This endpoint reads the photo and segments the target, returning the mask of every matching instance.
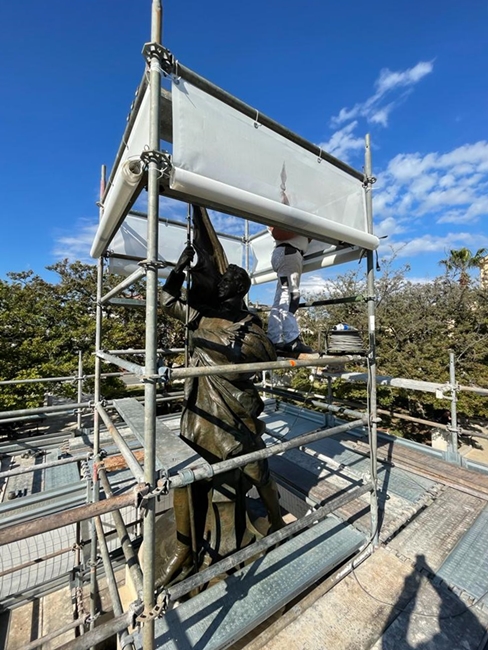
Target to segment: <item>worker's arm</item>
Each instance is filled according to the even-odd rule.
[[[186,301],[182,296],[182,288],[185,278],[185,269],[190,266],[196,252],[189,243],[183,251],[175,266],[171,272],[162,288],[160,296],[160,303],[165,311],[175,318],[185,322],[188,314],[190,322],[197,316],[196,310],[190,308],[189,313],[187,311]]]

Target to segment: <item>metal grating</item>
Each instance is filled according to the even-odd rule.
[[[484,606],[488,606],[488,558],[486,552],[488,545],[488,506],[485,507],[474,523],[461,538],[458,543],[442,565],[438,572],[439,576],[452,587],[456,587],[465,591],[475,598],[480,599]]]
[[[80,474],[76,463],[69,463],[71,464],[62,465],[45,469],[44,486],[44,490],[61,487],[80,482]],[[61,455],[60,449],[50,451],[46,458],[46,461],[53,461],[58,460]]]
[[[421,554],[432,571],[436,572],[442,565],[463,535],[470,529],[485,506],[485,502],[471,495],[449,488],[442,493],[416,517],[393,539],[389,543],[389,548],[404,557],[409,558],[413,563]]]
[[[350,526],[346,526],[336,517],[332,515],[226,579],[167,613],[164,618],[156,620],[156,647],[162,650],[193,649],[204,650],[217,650],[225,648],[236,641],[325,574],[331,571],[359,549],[365,540],[364,536]],[[142,647],[142,638],[138,633],[135,637],[137,649]]]
[[[435,487],[436,483],[428,479],[413,475],[399,468],[378,464],[378,487],[381,492],[387,491],[413,503]],[[366,456],[347,447],[341,439],[340,435],[327,438],[308,445],[309,449],[359,474],[370,474],[370,459]],[[288,412],[288,408],[280,411],[267,411],[263,418],[269,431],[281,438],[292,439],[298,436],[316,429],[321,425],[317,419],[311,420],[300,418],[301,413]]]
[[[76,541],[76,529],[75,524],[3,546],[0,556],[0,576],[0,601],[40,584],[41,584],[70,571],[73,567],[74,557],[72,549],[73,545]],[[10,572],[11,569],[28,563],[32,564],[15,571]],[[60,554],[42,560],[53,553]]]

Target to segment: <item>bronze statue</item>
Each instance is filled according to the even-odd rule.
[[[192,270],[192,287],[188,293],[188,306],[182,294],[185,271],[191,264],[196,250],[190,245],[186,246],[163,288],[161,297],[164,310],[172,316],[184,321],[188,318],[190,338],[191,366],[204,366],[270,361],[276,359],[275,349],[262,329],[260,319],[248,310],[243,300],[252,283],[244,268],[229,264],[223,273],[218,270],[215,257],[222,259],[223,251],[215,251],[215,242],[211,242],[213,258],[205,254],[205,241],[202,249],[201,229],[208,233],[208,215],[196,212],[197,235],[195,241],[199,262]],[[185,382],[185,403],[181,421],[181,437],[208,462],[213,463],[264,448],[262,437],[265,427],[259,416],[263,409],[263,402],[252,380],[253,372],[190,378]],[[158,584],[168,584],[179,573],[179,577],[191,571],[195,562],[191,549],[191,529],[193,525],[201,544],[202,528],[202,509],[211,485],[199,483],[193,486],[193,498],[196,524],[191,521],[186,487],[174,490],[174,510],[177,538],[176,549],[169,559]],[[252,485],[256,486],[269,518],[271,531],[283,527],[276,485],[270,476],[267,460],[261,460],[242,467],[239,473],[244,483],[244,495]]]

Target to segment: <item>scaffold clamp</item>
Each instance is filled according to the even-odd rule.
[[[133,648],[134,639],[133,635],[129,634],[127,634],[127,635],[122,638],[124,639],[121,639],[121,645],[122,649],[128,647],[130,644]]]
[[[153,150],[147,148],[141,152],[140,157],[141,161],[147,166],[151,162],[158,162],[161,166],[163,171],[164,171],[171,167],[171,158],[167,151]]]
[[[159,380],[161,383],[166,384],[170,382],[171,378],[172,371],[170,367],[163,364],[161,364],[158,368],[158,372]]]
[[[164,496],[169,494],[170,488],[170,481],[167,473],[165,469],[161,470],[159,475],[158,484],[159,496]]]
[[[161,479],[159,479],[157,487],[149,491],[144,494],[140,495],[139,501],[137,505],[141,508],[145,508],[147,503],[151,499],[157,499],[168,494],[169,492],[169,480],[166,476]]]
[[[365,187],[371,186],[376,183],[377,179],[375,176],[367,176],[365,175],[363,183],[363,187],[367,188]]]
[[[158,56],[159,60],[168,58],[167,57],[168,50],[161,45],[160,43],[156,42],[149,42],[144,44],[143,48],[142,53],[146,61],[149,63],[154,56]]]
[[[167,591],[163,591],[159,599],[159,601],[152,609],[147,612],[143,612],[136,617],[136,622],[144,624],[146,622],[163,616],[166,612],[168,608],[169,604],[169,595]]]
[[[84,622],[85,625],[88,625],[95,622],[99,617],[100,616],[100,612],[96,612],[95,614],[88,614],[85,619]]]
[[[157,260],[156,260],[145,259],[138,262],[138,265],[142,267],[147,271],[148,268],[155,269],[159,269],[167,267],[167,263],[163,261]]]

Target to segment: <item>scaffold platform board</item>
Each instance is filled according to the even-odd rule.
[[[155,450],[158,469],[164,468],[170,475],[188,467],[200,467],[208,463],[202,458],[160,420],[155,422],[156,432],[155,440],[156,444]],[[144,447],[144,406],[132,397],[114,400],[114,406],[119,414],[142,445]]]
[[[346,525],[333,514],[328,517],[207,590],[167,612],[164,617],[155,621],[155,647],[161,650],[217,650],[225,648],[242,637],[325,575],[329,573],[358,551],[367,542],[366,537],[350,525]],[[136,634],[135,645],[142,650],[142,634]]]

